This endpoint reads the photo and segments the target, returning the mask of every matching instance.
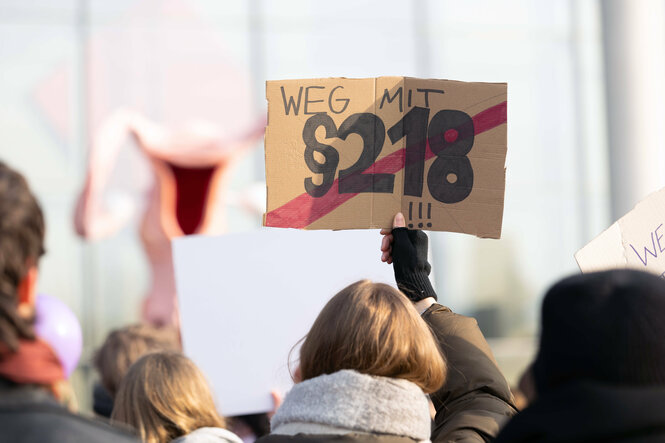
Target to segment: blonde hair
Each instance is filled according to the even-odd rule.
[[[300,376],[303,381],[324,374],[330,374],[343,369],[351,369],[365,374],[405,379],[417,384],[426,393],[434,392],[443,385],[446,375],[446,364],[430,329],[403,294],[389,285],[363,280],[344,288],[329,301],[320,313],[304,341],[300,351]]]
[[[203,427],[224,427],[224,421],[216,411],[211,392],[203,375],[193,362],[182,354],[171,352],[158,352],[143,356],[132,365],[120,384],[115,401],[111,421],[127,424],[136,429],[141,439],[147,443],[165,443]]]
[[[114,330],[108,335],[100,349],[95,354],[93,364],[99,372],[102,384],[111,396],[115,397],[119,384],[131,365],[142,356],[150,352],[165,351],[180,351],[179,335],[177,329],[168,327],[160,328],[145,324],[135,324]]]

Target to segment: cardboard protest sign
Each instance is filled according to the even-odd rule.
[[[264,226],[309,229],[389,228],[395,213],[404,212],[409,228],[450,231],[474,234],[480,237],[500,238],[505,184],[505,162],[507,146],[507,85],[503,83],[472,83],[444,80],[429,80],[401,77],[379,77],[366,79],[339,78],[267,81],[268,119],[265,140],[267,194],[267,211],[264,217]]]
[[[312,231],[264,229],[256,231],[215,237],[187,236],[172,240],[184,351],[202,370],[211,384],[219,408],[225,416],[264,412],[274,409],[270,390],[287,391],[292,384],[288,369],[289,354],[298,341],[305,336],[319,312],[332,296],[351,283],[366,278],[394,285],[393,268],[380,261],[380,235],[371,231]],[[291,353],[291,360],[297,360],[297,349]]]
[[[633,268],[648,271],[665,277],[665,188],[650,195],[644,200],[637,204],[634,209],[622,217],[575,254],[575,258],[582,272],[590,272],[616,268]]]

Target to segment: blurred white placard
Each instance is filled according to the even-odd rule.
[[[325,303],[342,288],[358,280],[365,278],[395,285],[392,267],[380,261],[380,236],[377,231],[307,231],[268,228],[251,232],[214,237],[192,236],[178,238],[173,241],[174,261],[181,319],[182,336],[185,353],[202,369],[212,386],[220,412],[227,416],[263,412],[274,409],[270,390],[286,392],[292,384],[288,369],[289,351],[306,333]],[[297,351],[290,358],[297,360]]]
[[[582,272],[589,272],[620,268],[632,268],[655,273],[665,279],[665,188],[651,194],[575,254],[575,258]]]

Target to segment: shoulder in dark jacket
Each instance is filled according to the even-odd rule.
[[[17,386],[13,387],[3,386],[0,392],[0,443],[26,443],[30,442],[53,443],[101,442],[136,443],[137,439],[129,433],[98,420],[90,419],[71,413],[56,403],[49,395],[40,388],[28,386]]]
[[[431,438],[433,442],[466,441],[488,442],[493,439],[508,419],[517,413],[512,394],[505,378],[499,369],[490,349],[475,319],[455,314],[448,308],[435,303],[422,314],[423,319],[429,324],[439,343],[446,358],[448,369],[447,381],[439,391],[431,395],[436,411],[435,423]]]
[[[562,442],[644,442],[665,442],[665,388],[652,386],[644,387],[624,387],[588,381],[574,382],[539,397],[533,403],[510,421],[495,440],[496,443],[543,442],[547,443]]]

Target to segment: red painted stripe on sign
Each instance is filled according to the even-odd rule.
[[[477,114],[472,118],[474,123],[474,132],[476,135],[487,131],[507,121],[507,102],[503,102],[499,104],[489,108]]]
[[[336,179],[327,194],[322,197],[315,198],[306,193],[302,194],[281,206],[266,214],[265,226],[278,227],[304,228],[332,211],[357,195],[358,193],[338,194],[338,179]],[[472,118],[474,123],[474,133],[478,135],[504,123],[507,121],[507,102],[503,102],[478,113]],[[376,162],[364,172],[373,173],[396,173],[404,168],[404,161],[405,149],[400,149]],[[435,157],[428,145],[426,153],[426,160]]]

